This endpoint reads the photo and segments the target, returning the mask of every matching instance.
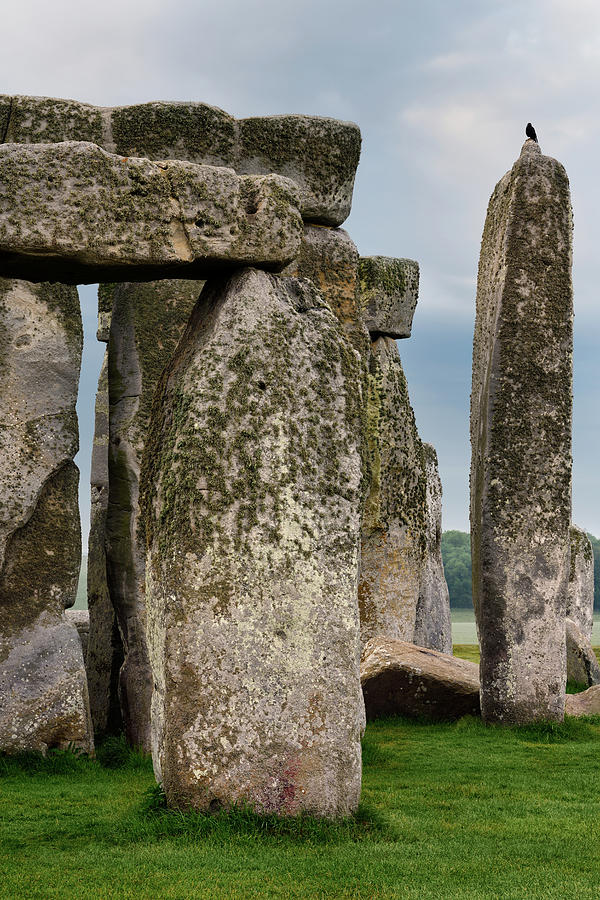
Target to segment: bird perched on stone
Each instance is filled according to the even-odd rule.
[[[526,134],[527,138],[534,140],[536,142],[538,142],[537,136],[534,128],[531,123],[527,123],[526,130]]]

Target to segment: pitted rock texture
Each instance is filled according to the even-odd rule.
[[[570,538],[570,564],[566,611],[567,618],[575,622],[588,641],[591,640],[593,625],[594,584],[594,561],[592,544],[584,530],[572,525],[569,532]]]
[[[357,809],[361,781],[360,738],[365,720],[359,682],[358,555],[363,476],[362,439],[364,414],[359,359],[327,304],[309,281],[245,270],[206,284],[173,360],[165,372],[156,398],[142,470],[141,499],[149,551],[147,559],[147,628],[154,683],[152,706],[153,759],[170,806],[213,809],[247,801],[262,812],[343,816]]]
[[[161,372],[173,354],[203,286],[203,282],[165,280],[151,283],[125,283],[114,286],[108,358],[109,420],[108,479],[109,487],[105,542],[109,592],[119,624],[125,655],[120,674],[120,695],[126,734],[131,744],[150,752],[150,708],[152,681],[145,634],[145,541],[139,529],[139,474],[154,392]]]
[[[301,210],[305,220],[334,226],[342,224],[350,212],[355,174],[359,159],[361,140],[358,125],[327,118],[299,115],[260,117],[237,120],[220,109],[201,103],[153,102],[124,107],[101,108],[71,100],[37,97],[0,95],[0,141],[19,143],[55,143],[65,141],[90,141],[119,156],[183,160],[199,164],[232,168],[240,174],[279,174],[293,179],[299,185]]]
[[[110,326],[112,314],[112,307],[114,296],[114,289],[115,285],[109,282],[98,285],[98,314],[96,338],[99,342],[108,343],[110,332]]]
[[[481,648],[482,715],[487,722],[518,723],[539,719],[562,720],[564,710],[565,682],[564,625],[569,563],[569,533],[571,502],[572,308],[571,257],[572,219],[568,180],[564,168],[554,159],[542,155],[537,142],[527,141],[511,171],[498,182],[489,204],[480,257],[474,342],[471,408],[471,537],[473,568],[473,595]]]
[[[426,556],[427,478],[423,446],[419,437],[397,346],[392,338],[380,337],[373,342],[370,363],[367,431],[370,462],[370,486],[365,508],[362,530],[359,599],[362,644],[377,636],[413,641],[422,570]]]
[[[95,426],[91,465],[91,510],[88,546],[87,589],[89,616],[89,634],[86,667],[91,712],[95,736],[100,737],[110,734],[119,734],[123,728],[118,689],[120,668],[123,662],[123,650],[122,641],[108,588],[105,539],[109,487],[108,480],[109,403],[108,398],[108,351],[106,349],[99,377],[95,406]]]
[[[0,749],[10,752],[33,750],[43,752],[52,747],[66,749],[70,744],[90,752],[94,747],[81,642],[76,629],[66,618],[65,608],[74,602],[79,572],[81,541],[77,500],[78,472],[73,462],[66,462],[45,481],[36,499],[36,504],[27,522],[13,532],[6,542],[3,567],[0,573]]]
[[[465,715],[479,715],[479,676],[476,664],[407,642],[383,638],[376,638],[369,642],[364,649],[361,665],[361,683],[363,691],[367,721],[382,717],[396,715],[442,721],[457,719]]]
[[[419,285],[419,264],[412,260],[375,256],[373,257],[361,257],[359,261],[359,297],[363,320],[372,336],[383,335],[396,338],[408,338],[411,334],[413,316],[417,304]]]
[[[589,639],[581,630],[575,622],[567,617],[566,622],[566,656],[567,680],[573,682],[590,686],[600,683],[600,666]]]
[[[281,273],[298,277],[309,278],[326,301],[342,325],[351,343],[364,359],[368,359],[370,348],[369,335],[362,321],[358,303],[358,250],[349,236],[343,229],[334,229],[306,224],[298,258]]]
[[[423,443],[426,469],[426,505],[427,509],[426,532],[426,552],[421,574],[414,635],[413,642],[420,646],[451,654],[452,650],[452,635],[449,593],[445,577],[441,549],[442,525],[442,485],[438,470],[437,452],[431,444]]]
[[[89,750],[92,744],[83,658],[75,629],[66,620],[64,610],[75,602],[81,557],[81,546],[78,502],[78,471],[72,460],[79,446],[75,407],[82,347],[82,328],[77,289],[58,285],[0,280],[0,457],[3,462],[0,478],[0,744],[0,749],[45,749],[49,746],[66,746],[70,741]]]
[[[232,170],[176,161],[154,162],[109,154],[92,143],[67,142],[58,144],[0,144],[0,274],[39,280],[50,279],[71,283],[133,279],[140,281],[161,277],[200,279],[217,270],[251,264],[279,271],[297,255],[303,231],[296,183],[277,175],[237,176]]]

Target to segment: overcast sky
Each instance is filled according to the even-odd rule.
[[[399,343],[421,436],[437,446],[444,489],[444,528],[468,529],[468,413],[473,319],[478,252],[487,203],[493,187],[519,154],[527,121],[534,122],[543,152],[561,160],[570,176],[575,222],[574,276],[575,292],[574,521],[600,536],[600,476],[596,460],[599,432],[595,395],[600,366],[596,349],[600,336],[600,313],[597,309],[600,257],[597,247],[600,188],[596,170],[599,146],[600,4],[587,0],[428,0],[418,2],[333,0],[218,0],[103,0],[102,4],[85,0],[20,0],[3,8],[0,92],[70,97],[104,106],[154,100],[198,100],[219,106],[237,116],[296,112],[356,120],[364,140],[351,215],[345,225],[362,253],[412,257],[421,263],[421,290],[411,339]],[[83,515],[86,535],[92,393],[102,346],[90,349],[81,384]],[[85,318],[94,332],[94,302],[89,288],[83,292]]]

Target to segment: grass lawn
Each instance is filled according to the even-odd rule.
[[[485,728],[478,719],[465,719],[449,725],[429,725],[390,720],[369,724],[364,742],[363,804],[358,819],[341,825],[261,819],[243,811],[231,816],[183,816],[154,809],[157,795],[149,762],[133,755],[118,769],[103,768],[98,761],[51,753],[48,759],[25,763],[0,757],[0,897],[7,898],[251,898],[255,897],[352,898],[592,898],[600,897],[600,717],[588,720],[567,720],[566,725],[520,729]]]

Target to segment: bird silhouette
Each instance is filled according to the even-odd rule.
[[[531,123],[527,123],[526,129],[525,130],[527,138],[534,140],[536,142],[538,142],[537,136],[534,128]]]

